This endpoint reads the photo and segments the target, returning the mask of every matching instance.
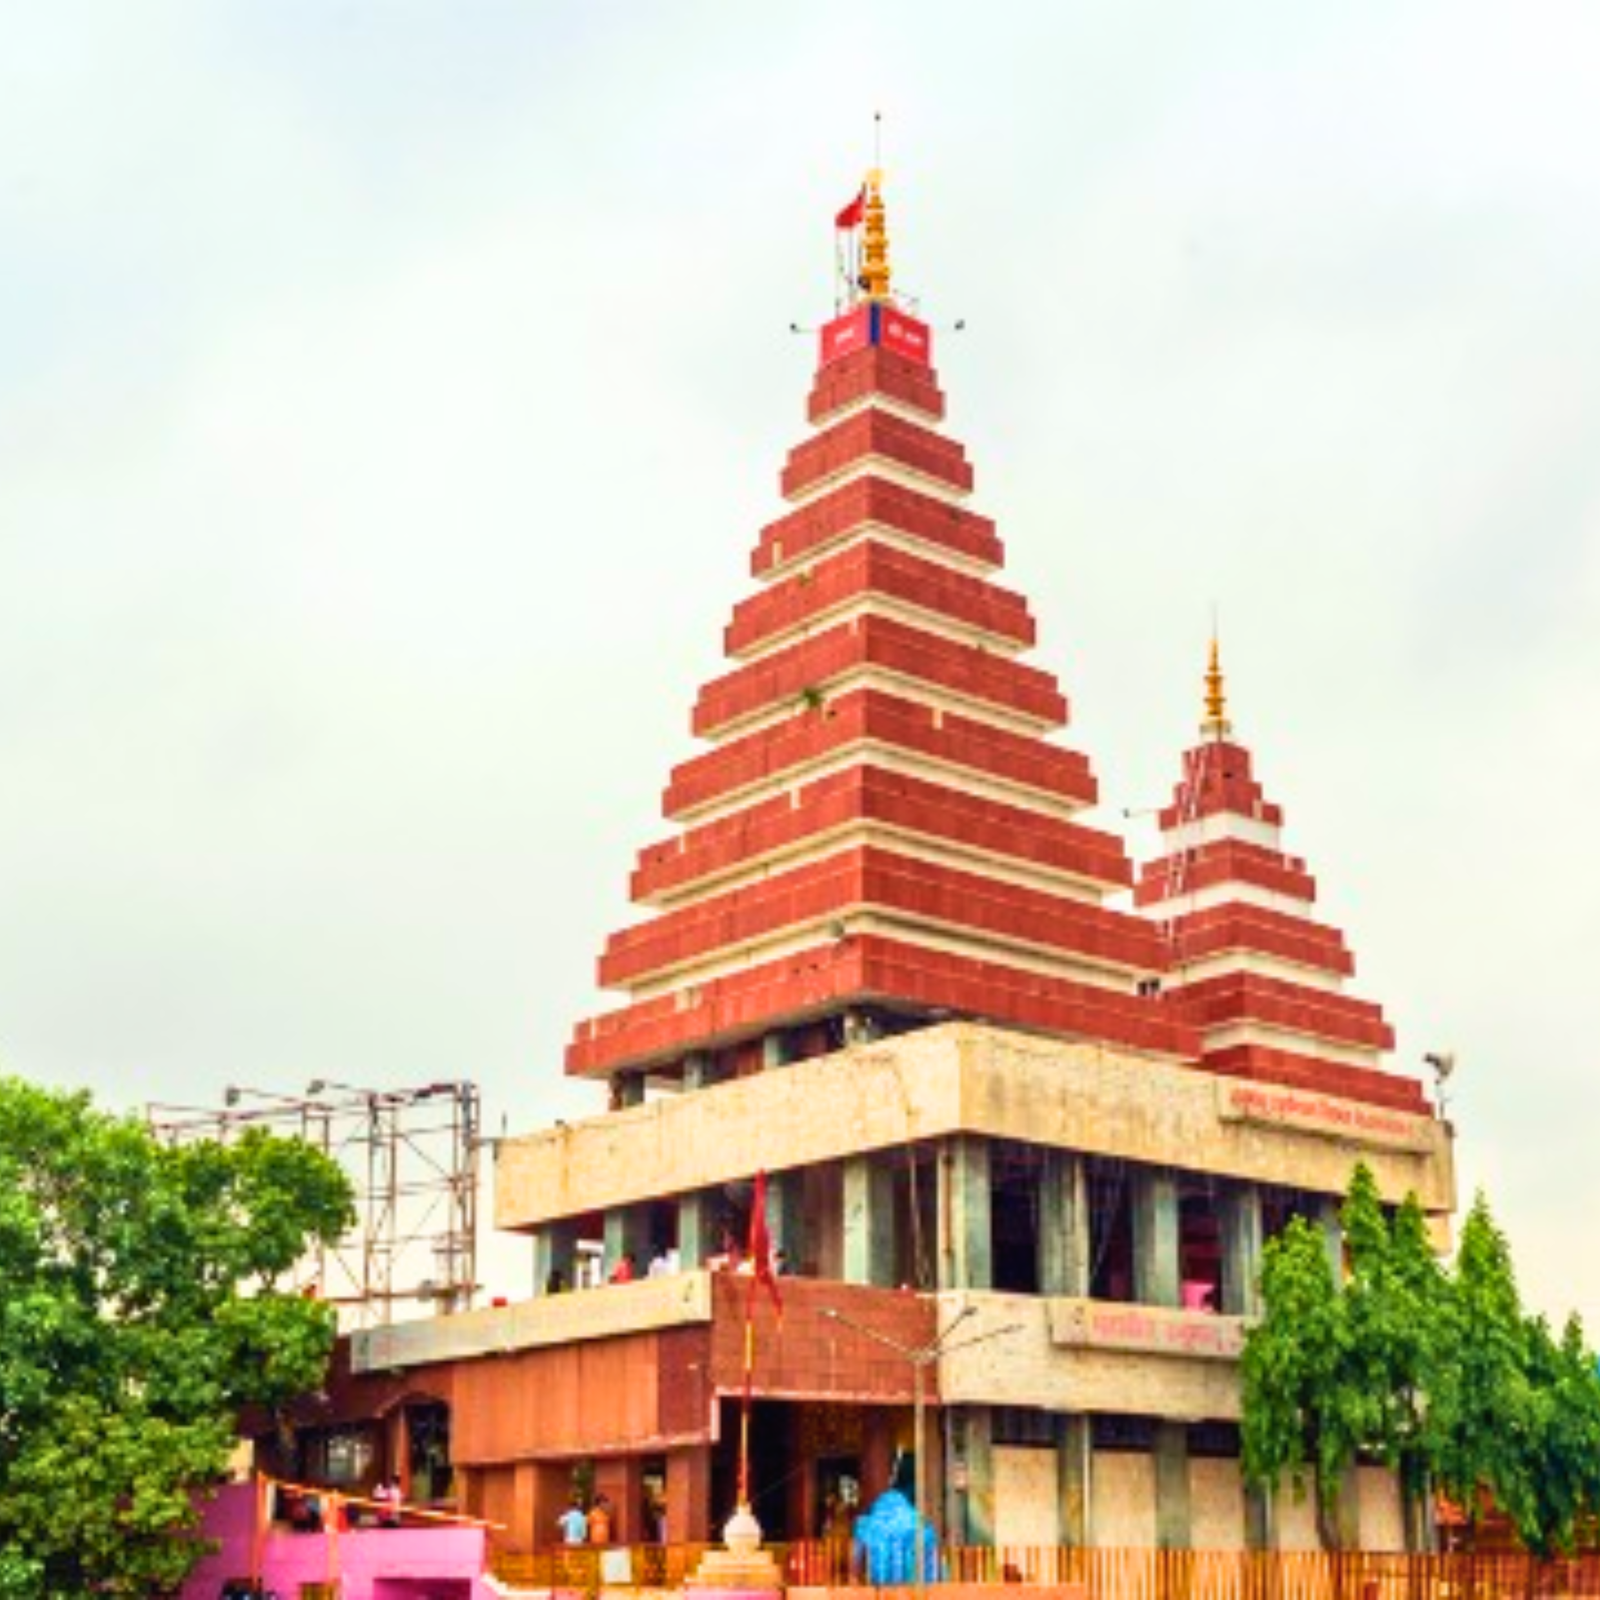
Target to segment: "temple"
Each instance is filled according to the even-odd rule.
[[[1338,1260],[1337,1204],[1360,1158],[1390,1203],[1412,1191],[1443,1226],[1455,1204],[1450,1135],[1414,1080],[1388,1068],[1392,1036],[1378,1006],[1343,992],[1353,964],[1340,932],[1312,919],[1314,887],[1230,729],[1214,644],[1198,742],[1185,752],[1157,857],[1136,871],[1121,838],[1090,820],[1098,792],[1091,761],[1062,738],[1069,704],[1036,650],[1028,601],[999,580],[1005,554],[992,521],[971,505],[975,474],[945,420],[929,327],[893,299],[881,184],[866,189],[854,300],[820,332],[805,436],[781,468],[782,508],[761,530],[724,638],[728,669],[698,692],[691,727],[702,745],[667,777],[664,834],[640,849],[630,880],[637,918],[607,941],[598,975],[616,1001],[575,1027],[565,1071],[606,1087],[603,1114],[501,1141],[496,1172],[496,1223],[528,1237],[537,1294],[527,1301],[357,1333],[298,1467],[327,1470],[332,1443],[365,1428],[373,1470],[412,1471],[415,1415],[449,1440],[439,1492],[503,1526],[509,1549],[549,1544],[575,1486],[608,1494],[624,1542],[706,1540],[733,1509],[744,1324],[754,1314],[752,1501],[769,1539],[806,1539],[916,1469],[944,1538],[956,1543],[1314,1547],[1310,1506],[1245,1490],[1239,1472],[1237,1365],[1264,1242],[1297,1214],[1319,1221]],[[1389,1475],[1360,1467],[1344,1513],[1366,1548],[1399,1547],[1404,1519]],[[738,1272],[758,1173],[766,1175],[766,1223],[787,1264],[777,1306]],[[928,1411],[917,1463],[918,1384]]]

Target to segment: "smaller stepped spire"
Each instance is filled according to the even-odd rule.
[[[1200,741],[1182,755],[1182,771],[1171,802],[1160,814],[1161,849],[1140,873],[1134,901],[1163,930],[1171,967],[1161,993],[1173,1016],[1200,1031],[1202,1067],[1212,1072],[1419,1114],[1426,1109],[1420,1083],[1389,1072],[1383,1059],[1394,1038],[1379,1006],[1344,992],[1355,967],[1341,932],[1314,920],[1315,882],[1303,861],[1284,851],[1281,841],[1282,811],[1266,797],[1254,775],[1252,754],[1234,736],[1227,715],[1219,646],[1213,634],[1208,660]]]

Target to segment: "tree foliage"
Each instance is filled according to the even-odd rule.
[[[233,1443],[233,1417],[245,1403],[280,1404],[321,1381],[336,1333],[330,1307],[300,1297],[285,1277],[311,1243],[335,1241],[352,1220],[350,1185],[334,1163],[308,1145],[253,1130],[228,1147],[210,1141],[166,1148],[137,1122],[95,1111],[87,1096],[52,1092],[0,1078],[0,1551],[0,1596],[158,1594],[175,1588],[201,1555],[194,1495],[221,1480]]]
[[[1338,1543],[1331,1519],[1341,1477],[1361,1435],[1364,1396],[1349,1389],[1340,1299],[1323,1228],[1297,1215],[1264,1251],[1261,1288],[1265,1313],[1246,1341],[1241,1367],[1244,1398],[1242,1422],[1243,1467],[1250,1481],[1273,1486],[1286,1479],[1298,1492],[1304,1492],[1308,1474],[1314,1490],[1319,1532],[1326,1546]]]
[[[1509,1516],[1522,1542],[1542,1555],[1570,1548],[1579,1519],[1600,1510],[1600,1380],[1576,1318],[1557,1343],[1543,1319],[1529,1319],[1520,1305],[1508,1245],[1480,1194],[1463,1226],[1454,1271],[1446,1272],[1430,1248],[1425,1217],[1413,1196],[1387,1214],[1369,1168],[1359,1165],[1342,1210],[1343,1273],[1336,1283],[1323,1230],[1299,1217],[1264,1251],[1261,1284],[1264,1314],[1247,1339],[1242,1365],[1244,1471],[1259,1485],[1315,1483],[1320,1536],[1329,1547],[1337,1543],[1335,1511],[1343,1477],[1361,1456],[1395,1468],[1408,1504],[1416,1505],[1436,1485],[1476,1518],[1485,1495]]]

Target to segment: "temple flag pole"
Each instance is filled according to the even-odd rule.
[[[747,1296],[744,1336],[744,1359],[738,1465],[737,1505],[747,1509],[750,1504],[749,1461],[750,1421],[751,1413],[754,1349],[753,1296]]]
[[[757,1286],[765,1284],[781,1319],[782,1304],[773,1269],[771,1240],[766,1219],[766,1173],[760,1170],[756,1176],[752,1198],[747,1252],[751,1273],[745,1308],[744,1357],[738,1469],[738,1505],[748,1510],[751,1504],[749,1450],[755,1344],[754,1309]]]

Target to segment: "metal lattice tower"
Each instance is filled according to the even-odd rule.
[[[301,1097],[242,1087],[229,1087],[221,1110],[161,1104],[147,1106],[147,1122],[158,1137],[173,1143],[209,1139],[226,1142],[252,1126],[303,1139],[335,1160],[353,1184],[356,1224],[336,1245],[318,1249],[300,1265],[297,1286],[337,1306],[344,1331],[403,1319],[408,1301],[440,1314],[469,1308],[475,1291],[480,1138],[480,1096],[476,1084],[457,1080],[404,1089],[367,1089],[330,1080],[314,1080]]]

